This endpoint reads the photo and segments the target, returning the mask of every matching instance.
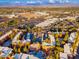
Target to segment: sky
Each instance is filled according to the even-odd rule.
[[[65,3],[74,4],[79,4],[79,0],[0,0],[0,6],[3,5],[11,5],[9,4],[15,5],[19,5],[17,4],[22,5],[20,4],[25,5],[32,4],[30,5],[35,4],[37,4],[35,5],[40,4],[40,5],[47,4],[51,4],[49,3],[54,4],[67,4]]]

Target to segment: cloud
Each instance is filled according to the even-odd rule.
[[[49,0],[49,3],[55,3],[55,0]]]
[[[43,1],[39,0],[34,1],[36,0],[32,0],[30,1],[25,2],[28,3],[43,3],[41,2]]]
[[[15,1],[15,3],[22,3],[19,1]]]
[[[55,2],[64,3],[69,3],[71,1],[69,0],[49,0],[50,3],[57,3]]]
[[[36,3],[33,1],[27,1],[27,3]]]

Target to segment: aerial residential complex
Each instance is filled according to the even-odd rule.
[[[71,0],[39,0],[26,0],[28,1],[22,0],[6,0],[4,1],[0,0],[0,59],[79,59],[79,7],[78,5],[79,1],[75,0],[71,1]],[[14,3],[15,2],[17,3]]]

